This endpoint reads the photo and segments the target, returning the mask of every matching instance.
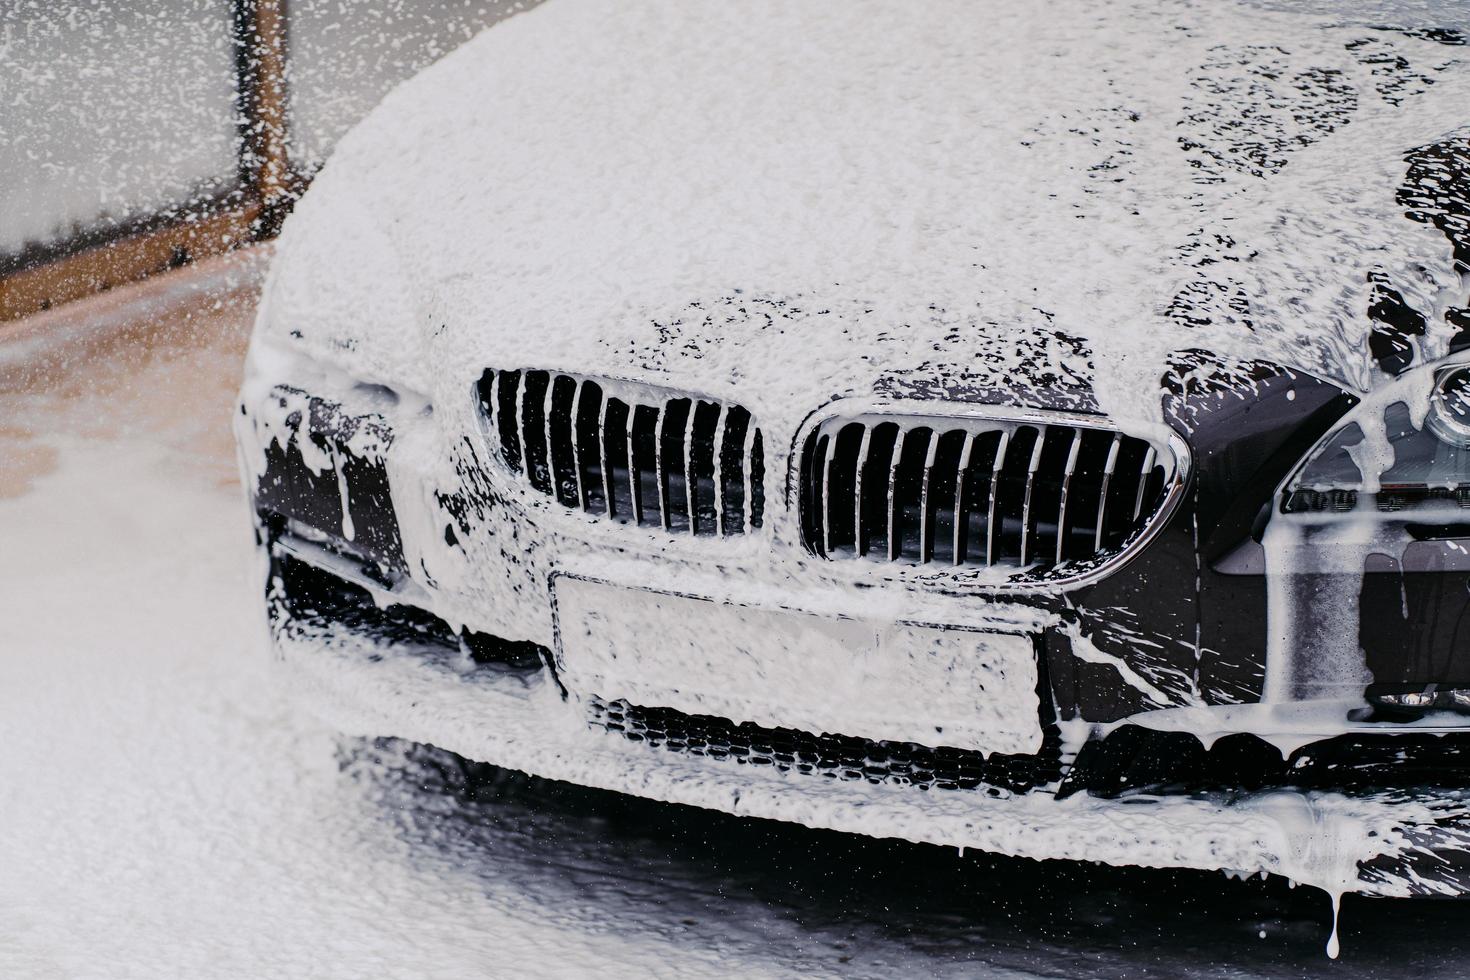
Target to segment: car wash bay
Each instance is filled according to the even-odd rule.
[[[228,428],[244,343],[267,255],[247,249],[16,322],[0,337],[0,745],[0,974],[7,976],[461,976],[675,975],[680,976],[1293,976],[1325,966],[1326,898],[1310,890],[1207,874],[1026,862],[729,817],[480,770],[465,774],[444,757],[418,747],[341,739],[286,702],[273,680],[254,593],[249,527]],[[1381,976],[1450,969],[1466,957],[1470,904],[1355,900],[1344,908],[1342,974]]]

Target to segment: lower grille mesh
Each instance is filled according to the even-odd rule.
[[[591,724],[632,740],[682,753],[840,780],[909,786],[924,790],[988,790],[994,793],[1024,792],[1060,779],[1060,735],[1054,724],[1047,726],[1042,751],[1034,756],[987,755],[957,748],[934,748],[913,743],[882,741],[788,729],[773,729],[713,716],[688,714],[671,709],[636,706],[624,701],[592,698],[588,701]]]

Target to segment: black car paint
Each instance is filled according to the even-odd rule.
[[[1236,548],[1254,545],[1261,511],[1270,507],[1277,488],[1303,454],[1357,399],[1331,383],[1267,363],[1226,365],[1197,354],[1180,359],[1179,370],[1166,381],[1165,417],[1187,442],[1194,462],[1180,502],[1153,541],[1132,560],[1102,580],[1067,596],[1067,603],[1087,638],[1103,653],[1123,660],[1180,704],[1195,697],[1207,704],[1234,704],[1259,700],[1265,672],[1266,634],[1265,576],[1225,574],[1215,568],[1216,561]],[[1106,723],[1163,705],[1125,681],[1111,664],[1083,662],[1071,654],[1067,633],[1052,629],[1047,636],[1049,663],[1063,717]]]

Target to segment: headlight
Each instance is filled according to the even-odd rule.
[[[375,412],[350,412],[345,406],[286,386],[276,386],[245,420],[240,430],[242,441],[258,450],[252,455],[253,501],[261,518],[275,533],[309,542],[380,567],[385,575],[401,573],[405,567],[401,539],[386,473],[385,456],[394,436],[385,419]]]
[[[1430,430],[1444,442],[1462,448],[1470,448],[1470,367],[1455,367],[1441,372],[1432,392],[1427,420]]]
[[[1406,377],[1363,402],[1321,443],[1287,485],[1280,506],[1284,513],[1371,511],[1384,512],[1413,511],[1415,518],[1434,512],[1460,520],[1459,510],[1470,510],[1470,365],[1457,365]]]
[[[1268,597],[1265,702],[1364,699],[1362,720],[1389,721],[1440,710],[1470,713],[1470,668],[1458,639],[1470,574],[1470,361],[1420,368],[1368,395],[1313,449],[1283,489],[1263,538]]]

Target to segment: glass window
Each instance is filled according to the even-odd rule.
[[[228,190],[237,181],[236,82],[230,0],[0,0],[0,176],[0,259],[31,246],[59,243],[82,233],[108,230],[147,215],[174,212]]]

